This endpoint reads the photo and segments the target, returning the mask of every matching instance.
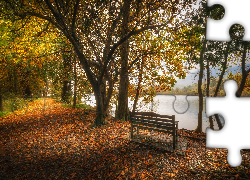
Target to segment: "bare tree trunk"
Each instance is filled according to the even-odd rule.
[[[95,120],[95,126],[98,126],[96,127],[103,125],[104,123],[104,118],[105,120],[104,114],[104,110],[102,95],[100,89],[99,92],[96,92],[95,95],[97,110],[97,116]]]
[[[203,99],[202,86],[203,72],[204,64],[203,59],[204,53],[206,50],[206,40],[204,39],[202,50],[200,56],[199,65],[200,63],[200,68],[198,84],[199,103],[198,121],[198,125],[196,129],[195,130],[196,133],[201,133],[202,131],[202,120],[203,104]]]
[[[223,68],[223,69],[220,75],[218,83],[214,94],[214,98],[215,96],[216,98],[219,91],[219,89],[221,85],[223,78],[224,75],[227,68],[227,62],[228,56],[230,45],[232,43],[228,43],[225,54],[225,60],[223,66],[222,64]]]
[[[29,70],[25,72],[24,77],[24,78],[21,82],[22,86],[26,87],[24,89],[24,97],[26,98],[30,98],[32,96],[32,92],[30,87],[30,83],[29,85],[28,80],[30,75],[30,71]]]
[[[198,125],[195,131],[197,133],[203,132],[202,131],[202,119],[203,105],[203,101],[202,86],[203,69],[203,63],[204,62],[200,61],[200,70],[199,74],[198,87],[199,101],[199,105],[198,120]]]
[[[30,90],[30,86],[31,85],[27,84],[25,89],[25,93],[24,93],[26,98],[33,96],[32,95],[31,88]]]
[[[120,119],[127,120],[128,110],[128,87],[129,83],[128,72],[128,64],[129,46],[129,42],[128,40],[122,44],[121,47],[121,65],[120,82],[119,86],[118,105],[118,110],[116,115],[116,119]],[[124,10],[123,15],[122,28],[121,33],[122,37],[125,37],[129,31],[128,22],[129,24],[129,19],[130,7],[131,1],[129,0],[125,0],[124,3]]]
[[[250,71],[250,67],[246,72],[245,66],[246,56],[247,46],[247,42],[245,42],[243,43],[244,47],[242,59],[242,77],[240,85],[236,93],[236,97],[241,97],[243,91],[245,86],[246,80]]]
[[[207,81],[206,96],[209,97],[210,95],[209,91],[210,89],[210,72],[209,63],[209,59],[207,59],[207,67],[206,65],[207,71]],[[212,116],[209,116],[209,120],[210,128],[213,129],[214,129],[214,127],[213,123]]]
[[[142,65],[143,61],[142,59],[142,62],[137,66],[139,67],[138,70],[139,70],[138,83],[136,91],[136,94],[133,106],[133,108],[132,112],[135,112],[139,97],[140,89],[141,89],[142,75],[142,69],[143,63]]]
[[[77,78],[76,63],[76,59],[74,54],[74,92],[73,103],[73,107],[76,107],[77,93]]]
[[[96,101],[97,111],[97,116],[95,120],[95,126],[97,127],[102,125],[105,124],[105,118],[107,114],[108,105],[106,104],[109,104],[110,98],[106,96],[106,85],[103,80],[102,85],[99,85],[99,88],[95,88],[94,91]]]
[[[3,99],[1,89],[1,83],[0,85],[0,111],[3,111]]]
[[[232,42],[229,42],[226,49],[225,56],[225,60],[223,65],[223,69],[220,75],[219,79],[214,95],[214,97],[217,97],[219,90],[220,87],[223,79],[223,77],[225,73],[227,66],[227,61],[229,50],[231,43]],[[218,125],[219,129],[222,129],[223,126],[219,118],[219,115],[217,114],[215,114],[215,118]]]
[[[63,61],[64,71],[63,84],[61,97],[62,101],[66,103],[70,103],[69,98],[70,98],[71,90],[71,81],[69,79],[69,74],[71,70],[71,58],[69,52],[64,51],[63,54]]]
[[[17,78],[16,65],[14,65],[13,78],[14,76],[14,94],[17,94]]]

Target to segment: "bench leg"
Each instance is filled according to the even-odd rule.
[[[172,133],[173,137],[173,149],[175,150],[176,149],[177,139],[177,131],[175,130],[173,130],[173,135]]]
[[[173,136],[173,147],[174,151],[176,147],[176,139],[174,134]]]
[[[176,144],[178,141],[178,133],[177,135],[178,131],[176,129]]]

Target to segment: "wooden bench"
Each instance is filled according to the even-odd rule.
[[[135,113],[130,112],[131,130],[131,139],[133,139],[133,130],[136,126],[137,131],[137,135],[139,133],[139,129],[146,129],[161,132],[167,133],[172,135],[173,137],[173,149],[176,149],[177,139],[178,121],[175,121],[175,115],[170,116],[168,115],[163,115],[157,114],[153,112],[133,112]]]

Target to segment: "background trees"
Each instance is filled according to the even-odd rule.
[[[52,1],[48,0],[32,2],[26,1],[13,1],[1,0],[0,4],[1,24],[1,60],[0,109],[2,109],[1,101],[3,94],[9,92],[28,97],[35,94],[48,94],[60,96],[64,102],[71,103],[73,93],[75,105],[78,96],[93,92],[96,100],[97,115],[95,125],[102,125],[109,108],[111,99],[117,102],[116,119],[126,119],[128,112],[128,96],[134,100],[133,112],[136,110],[138,99],[143,96],[146,102],[152,101],[156,92],[164,92],[172,90],[176,82],[175,78],[185,78],[184,62],[188,62],[190,67],[200,67],[197,89],[192,91],[198,92],[200,108],[197,132],[201,131],[204,89],[206,89],[206,96],[210,96],[214,81],[210,72],[211,68],[220,66],[220,76],[214,93],[216,97],[224,76],[227,70],[230,59],[229,55],[237,51],[237,57],[243,50],[242,61],[242,74],[241,83],[237,96],[241,95],[246,84],[249,71],[246,67],[246,52],[249,45],[240,46],[238,51],[233,49],[239,41],[227,43],[214,42],[205,40],[206,24],[206,19],[209,13],[218,19],[221,14],[206,8],[206,1],[201,1],[200,8],[195,10],[192,0],[180,1],[160,1],[156,0],[144,1],[133,0],[85,1],[80,0],[74,1]],[[206,71],[206,88],[203,82]],[[229,77],[239,78],[233,74]]]
[[[124,3],[118,0],[108,1],[66,1],[62,2],[56,1],[54,2],[47,0],[45,1],[30,2],[22,1],[2,1],[2,6],[6,7],[5,14],[10,12],[14,15],[23,19],[33,16],[40,18],[49,22],[60,31],[61,31],[72,45],[91,85],[95,96],[97,107],[97,117],[95,123],[97,125],[103,124],[104,119],[115,82],[119,73],[118,71],[119,65],[117,57],[119,48],[122,44],[124,50],[125,45],[123,45],[128,39],[142,32],[152,29],[156,30],[162,28],[177,28],[175,19],[187,2],[164,1],[135,1],[131,2],[132,10],[129,10],[129,2]],[[130,14],[129,20],[125,17],[123,13]]]
[[[27,22],[18,21],[12,22],[8,20],[1,20],[1,60],[1,79],[0,79],[2,87],[2,94],[10,93],[18,95],[23,95],[29,97],[33,94],[39,93],[44,85],[45,81],[44,71],[44,67],[54,58],[55,58],[56,48],[53,44],[48,44],[44,43],[44,39],[49,38],[52,42],[54,34],[46,34],[46,36],[40,36],[43,32],[42,28],[48,26],[44,22],[34,18],[26,21]]]

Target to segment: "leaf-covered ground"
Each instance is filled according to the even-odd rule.
[[[241,166],[233,168],[226,162],[227,151],[220,149],[211,149],[205,148],[205,134],[195,134],[191,131],[183,130],[179,130],[179,137],[188,141],[186,149],[184,154],[170,152],[151,143],[151,145],[147,145],[143,142],[134,142],[129,139],[130,127],[130,122],[115,121],[110,118],[107,119],[108,124],[101,127],[93,129],[91,127],[95,118],[95,111],[66,107],[51,99],[47,99],[45,104],[43,100],[31,102],[26,114],[20,115],[24,112],[19,112],[19,116],[13,114],[0,119],[0,179],[250,179],[250,171],[249,150],[242,151],[243,160]]]

